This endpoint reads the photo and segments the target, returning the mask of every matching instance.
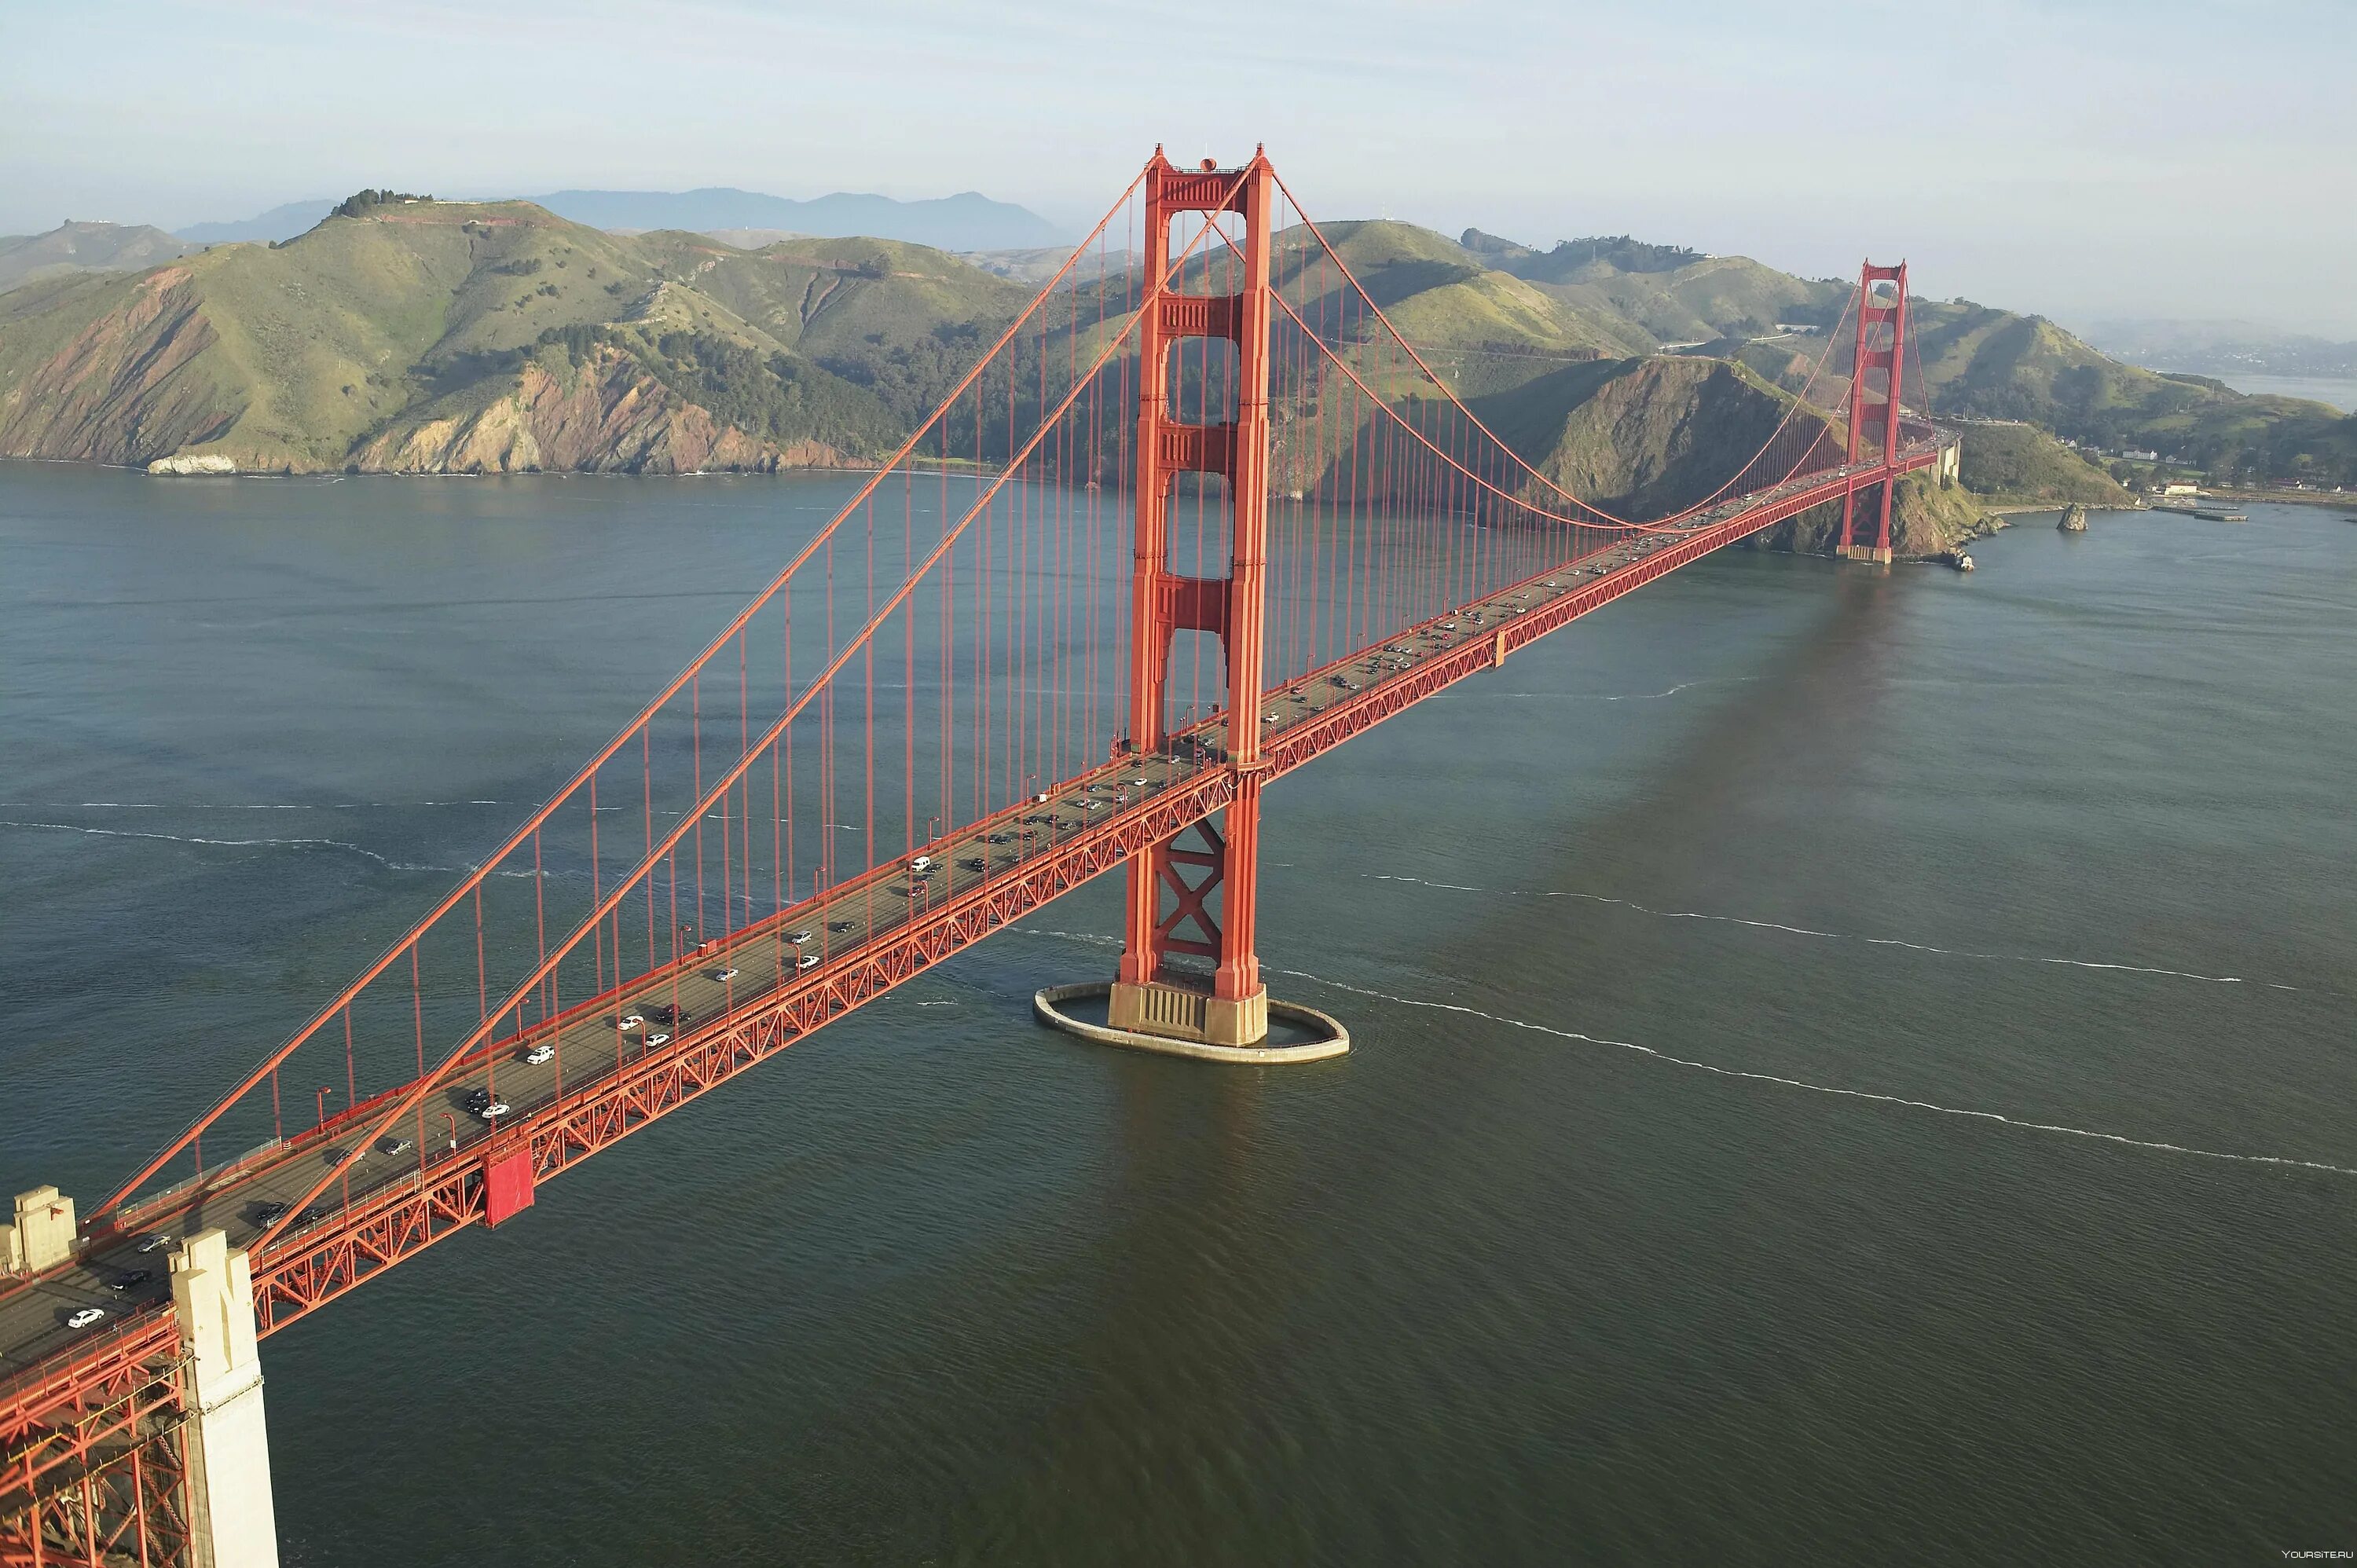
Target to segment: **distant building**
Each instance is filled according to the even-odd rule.
[[[2149,450],[2124,449],[2119,455],[2121,458],[2127,460],[2151,462],[2158,461],[2158,455],[2157,451]]]
[[[2164,498],[2178,497],[2190,497],[2198,494],[2198,486],[2189,482],[2169,482],[2160,489]]]

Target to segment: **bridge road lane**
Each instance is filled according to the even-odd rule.
[[[597,999],[601,1005],[492,1044],[436,1087],[425,1108],[425,1146],[389,1155],[360,1144],[379,1117],[363,1112],[333,1135],[296,1133],[284,1152],[187,1201],[157,1204],[137,1230],[109,1236],[70,1266],[0,1290],[0,1391],[76,1341],[170,1306],[167,1247],[140,1251],[142,1240],[221,1227],[233,1246],[249,1246],[264,1231],[264,1206],[296,1202],[320,1175],[331,1149],[351,1149],[339,1180],[314,1200],[326,1214],[312,1225],[289,1228],[257,1272],[304,1251],[304,1238],[345,1208],[462,1163],[494,1133],[465,1106],[471,1090],[494,1088],[520,1122],[630,1065],[646,1035],[712,1028],[795,981],[857,961],[866,948],[944,901],[1055,847],[1077,829],[1119,817],[1175,783],[1224,762],[1225,750],[1209,739],[1226,721],[1212,719],[1181,734],[1170,753],[1119,757],[1049,790],[1049,801],[1014,805],[920,852],[934,858],[931,875],[913,877],[904,856],[807,903],[765,918]],[[1720,504],[1672,529],[1627,539],[1362,650],[1350,659],[1265,692],[1260,718],[1265,741],[1339,703],[1406,674],[1427,658],[1494,635],[1501,627],[1740,512],[1872,465],[1812,476]],[[107,1317],[85,1331],[67,1328],[67,1316],[82,1306],[101,1306]],[[688,1014],[685,1025],[658,1025],[651,1008],[675,1005]],[[544,1039],[557,1047],[551,1062],[528,1064],[523,1054]],[[650,1019],[648,1029],[622,1032],[616,1021],[635,1010]],[[143,1269],[149,1278],[120,1292],[113,1283]],[[799,972],[794,962],[805,953],[819,953],[821,964]],[[812,940],[800,947],[783,940],[789,931],[809,930]],[[416,1119],[395,1135],[418,1140]]]

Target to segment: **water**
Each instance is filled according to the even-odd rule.
[[[2218,377],[2235,391],[2255,395],[2273,395],[2306,399],[2324,403],[2343,413],[2357,413],[2357,379],[2328,377],[2239,374]]]
[[[1350,746],[1269,794],[1264,955],[1277,992],[1342,1015],[1358,1049],[1327,1067],[1231,1071],[1082,1047],[1030,1022],[1034,986],[1108,972],[1114,890],[1093,886],[545,1188],[525,1220],[458,1238],[266,1344],[277,1501],[290,1563],[966,1562],[2233,1561],[2356,1542],[2357,940],[2356,528],[2328,509],[2253,506],[2247,526],[2115,514],[2071,537],[2032,521],[1977,547],[1974,575],[1729,553],[1673,576]],[[189,481],[0,465],[0,1181],[101,1192],[414,914],[490,843],[679,665],[845,490],[842,479]]]

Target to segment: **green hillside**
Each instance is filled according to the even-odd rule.
[[[56,273],[0,293],[0,456],[227,464],[246,471],[758,467],[876,460],[905,438],[1032,295],[1009,269],[890,240],[786,238],[748,250],[695,232],[604,233],[522,202],[459,203],[366,191],[308,232],[276,245],[227,244],[139,271]],[[1441,378],[1526,458],[1568,487],[1616,510],[1667,510],[1727,472],[1803,389],[1826,419],[1841,409],[1850,343],[1835,327],[1851,285],[1619,236],[1537,248],[1470,229],[1456,240],[1402,222],[1328,224],[1340,267],[1299,228],[1279,234],[1275,272],[1286,299],[1388,400],[1429,397],[1413,366],[1372,349],[1381,328],[1349,294],[1345,265]],[[1962,476],[1971,494],[2011,500],[2117,500],[2116,482],[2049,438],[2057,433],[2089,449],[2146,448],[2222,479],[2288,477],[2357,484],[2357,420],[2298,400],[2244,397],[2206,378],[2164,375],[2114,362],[2050,323],[1965,302],[1914,301],[1916,376],[1933,413],[1970,424]],[[1076,362],[1123,324],[1136,280],[1078,281]],[[1193,263],[1191,285],[1222,288],[1223,255]],[[1183,367],[1173,392],[1187,409],[1201,392]]]
[[[70,221],[38,236],[0,236],[0,292],[39,279],[83,272],[141,270],[200,248],[154,227],[94,221]]]
[[[2029,425],[1973,424],[1963,428],[1958,477],[1965,490],[1996,502],[2040,502],[2119,505],[2131,495],[2116,479],[2043,432]]]
[[[565,221],[527,203],[359,202],[283,245],[225,245],[142,274],[47,279],[0,295],[0,454],[143,464],[171,456],[223,457],[243,471],[311,471],[339,467],[470,471],[554,467],[673,469],[871,459],[889,452],[948,373],[941,335],[1004,323],[1028,293],[939,252],[882,241],[802,241],[747,253],[680,233],[623,238]]]

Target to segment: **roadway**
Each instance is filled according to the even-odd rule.
[[[1225,762],[1226,719],[1215,719],[1175,737],[1169,752],[1115,759],[925,847],[931,866],[914,875],[907,859],[888,863],[805,903],[715,938],[697,950],[516,1036],[492,1043],[453,1069],[396,1134],[409,1144],[391,1154],[364,1144],[390,1101],[268,1147],[209,1177],[200,1188],[162,1194],[124,1210],[121,1231],[102,1231],[75,1262],[0,1292],[0,1391],[81,1341],[170,1305],[167,1241],[217,1225],[236,1247],[250,1247],[268,1230],[267,1205],[294,1205],[331,1168],[338,1177],[314,1202],[317,1217],[285,1229],[255,1264],[257,1289],[272,1269],[315,1249],[350,1210],[381,1208],[386,1196],[479,1161],[496,1130],[470,1111],[468,1095],[484,1089],[512,1109],[502,1123],[529,1127],[559,1103],[593,1093],[648,1055],[726,1026],[791,987],[819,981],[948,900],[1014,871]],[[1664,531],[1635,536],[1434,619],[1264,695],[1261,716],[1264,746],[1327,711],[1407,677],[1432,657],[1490,640],[1518,618],[1545,609],[1747,512],[1820,489],[1869,464],[1735,498]],[[95,1305],[105,1317],[79,1331],[66,1325],[74,1311]],[[544,1043],[553,1048],[544,1063],[526,1060]]]

